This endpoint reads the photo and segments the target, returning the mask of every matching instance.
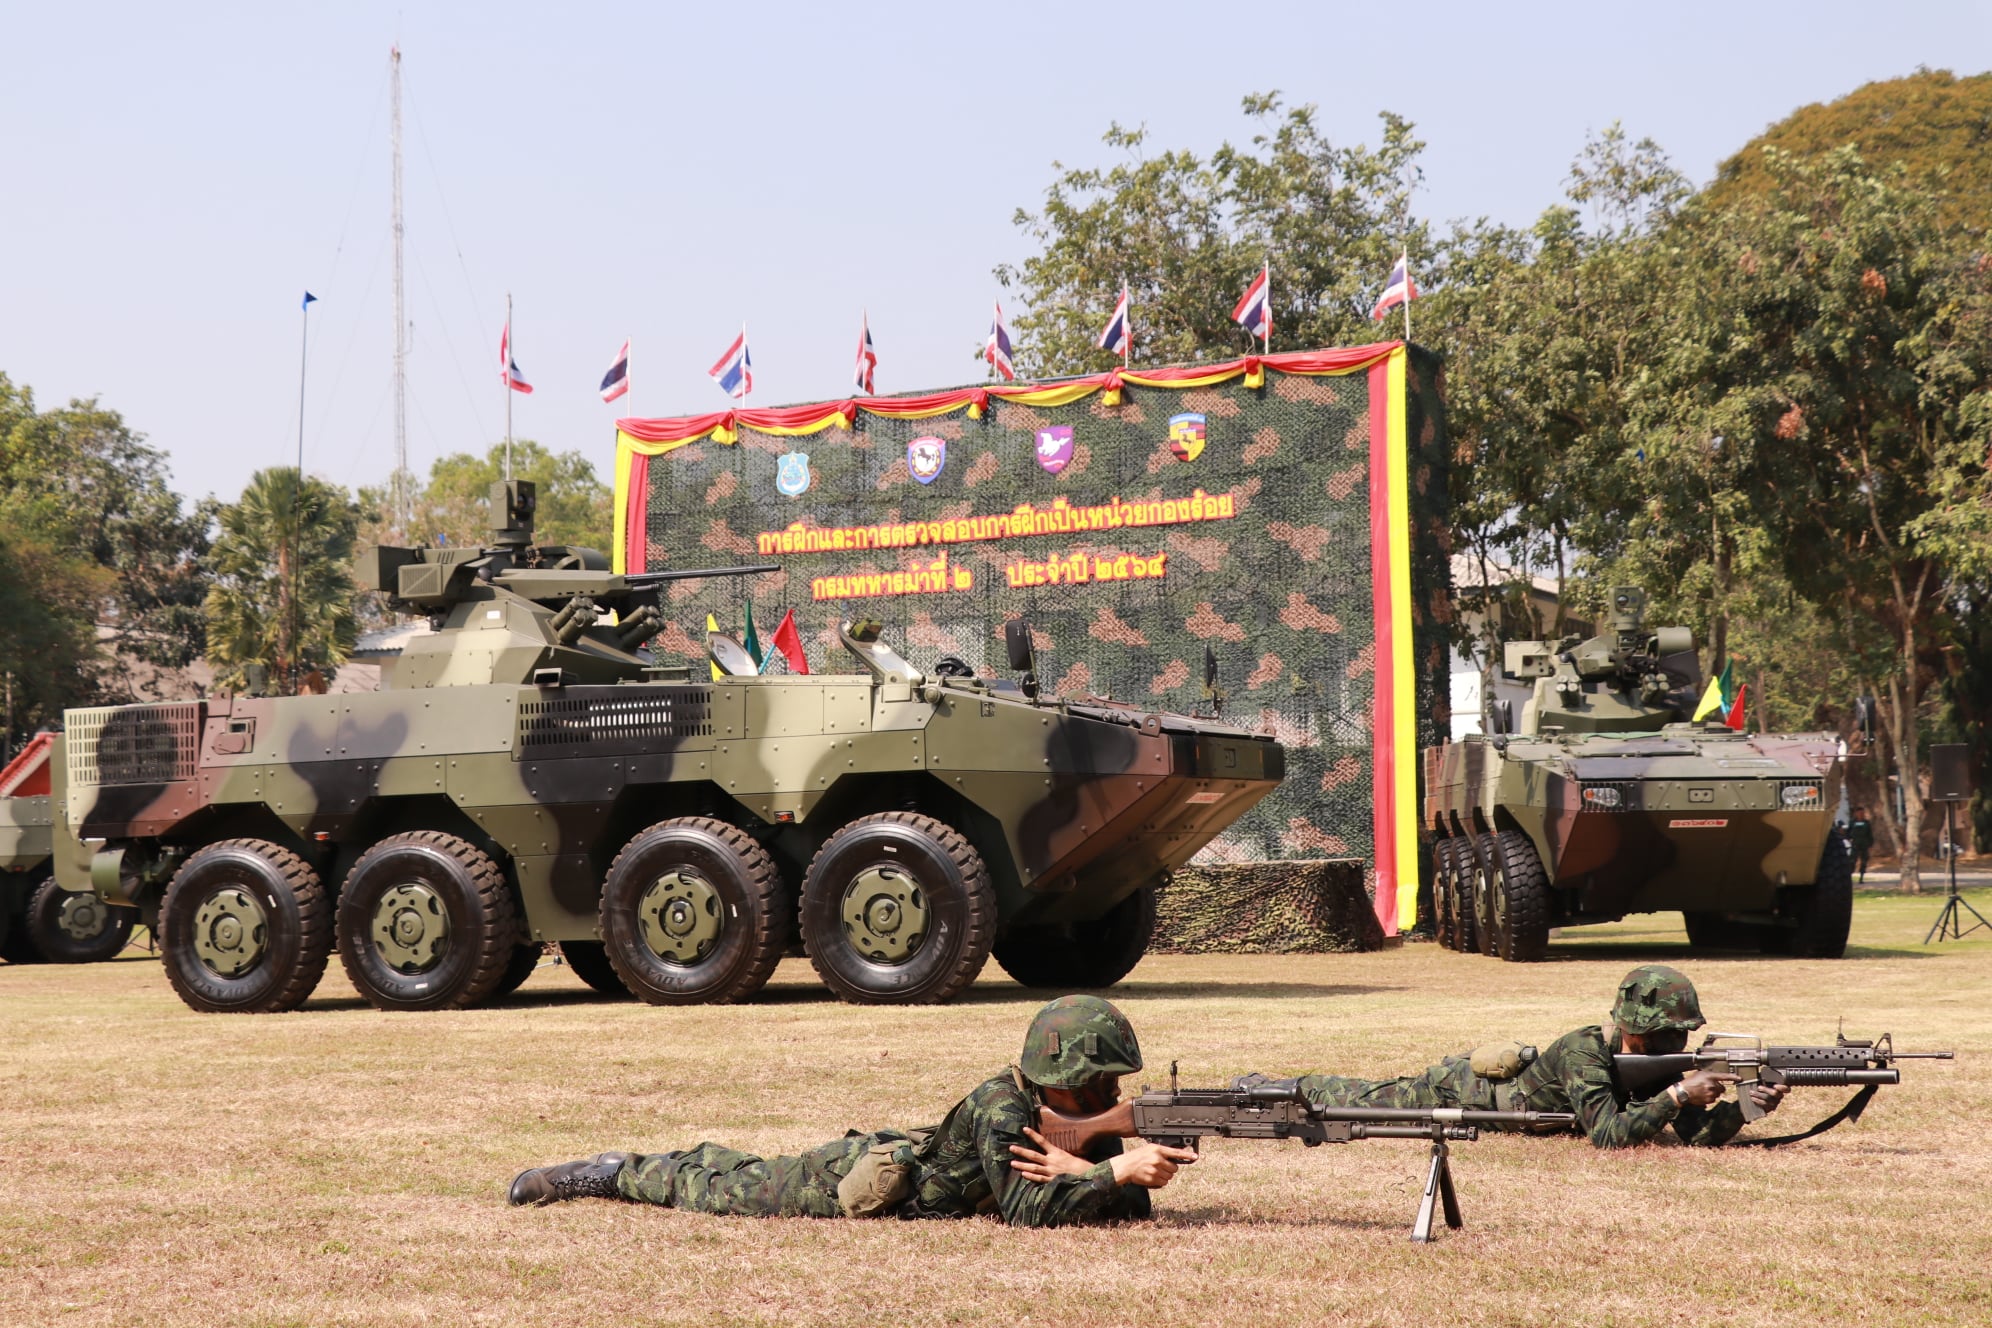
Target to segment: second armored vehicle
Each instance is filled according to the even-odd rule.
[[[1434,836],[1431,883],[1438,937],[1447,947],[1521,961],[1543,959],[1550,928],[1661,910],[1682,910],[1691,942],[1704,946],[1752,945],[1770,953],[1836,958],[1844,952],[1851,919],[1852,881],[1846,844],[1831,828],[1842,775],[1834,735],[1746,735],[1716,723],[1690,723],[1699,680],[1691,632],[1678,626],[1645,631],[1643,591],[1618,587],[1608,634],[1585,640],[1510,642],[1504,646],[1504,674],[1534,684],[1519,723],[1425,751],[1425,823]]]
[[[155,919],[168,978],[188,1005],[207,1011],[294,1009],[314,989],[334,948],[360,994],[382,1009],[465,1007],[522,982],[546,942],[558,942],[584,980],[658,1003],[731,1002],[754,994],[798,939],[825,985],[853,1002],[938,1002],[962,992],[991,956],[1025,984],[1083,988],[1117,982],[1141,957],[1154,921],[1154,885],[1278,784],[1285,757],[1271,738],[1213,720],[1037,695],[1028,630],[1013,620],[1007,638],[1020,683],[978,678],[956,659],[918,670],[881,641],[877,623],[845,622],[839,636],[862,673],[764,677],[730,637],[708,638],[714,676],[657,664],[639,648],[663,627],[656,583],[715,571],[614,575],[595,551],[532,545],[533,486],[519,481],[493,489],[499,531],[489,547],[377,549],[370,579],[396,608],[429,614],[437,631],[410,643],[379,693],[214,700],[72,711],[55,753],[53,857],[59,885]]]

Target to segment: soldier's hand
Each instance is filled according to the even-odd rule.
[[[1194,1162],[1198,1155],[1192,1150],[1148,1143],[1125,1152],[1111,1159],[1115,1182],[1123,1184],[1132,1184],[1152,1189],[1162,1188],[1172,1179],[1180,1165]]]
[[[1749,1092],[1755,1104],[1767,1114],[1777,1109],[1789,1091],[1788,1085],[1782,1083],[1774,1084],[1759,1084],[1753,1085]]]
[[[1695,1071],[1680,1081],[1679,1086],[1687,1102],[1695,1106],[1709,1107],[1721,1099],[1728,1085],[1737,1082],[1738,1076],[1709,1070]]]
[[[1009,1145],[1013,1156],[1011,1167],[1028,1179],[1038,1182],[1048,1181],[1060,1175],[1081,1175],[1090,1170],[1093,1164],[1051,1143],[1035,1129],[1026,1126],[1025,1133],[1039,1146],[1035,1150],[1019,1144]]]

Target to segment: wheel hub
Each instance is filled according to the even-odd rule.
[[[373,940],[384,961],[398,973],[412,974],[431,970],[446,953],[449,934],[448,912],[440,895],[424,882],[404,882],[385,891],[376,905],[372,927]]]
[[[254,967],[264,955],[267,941],[267,915],[259,902],[240,886],[223,886],[202,901],[196,913],[194,927],[194,949],[201,963],[215,976],[232,979]]]
[[[904,962],[920,950],[928,929],[928,912],[924,897],[915,880],[900,869],[890,866],[875,866],[859,874],[845,892],[841,912],[846,937],[858,952],[874,962],[895,964]]]
[[[85,891],[65,894],[58,908],[56,924],[61,931],[78,942],[85,942],[95,939],[103,932],[109,921],[108,910],[94,893]]]
[[[654,955],[668,963],[695,964],[709,955],[718,944],[724,929],[724,918],[719,895],[712,885],[701,877],[688,872],[674,871],[660,877],[644,892],[637,909],[646,944]]]

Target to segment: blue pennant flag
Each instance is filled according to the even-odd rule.
[[[317,301],[317,297],[308,291],[304,292],[301,304],[301,309],[308,309],[309,304]]]

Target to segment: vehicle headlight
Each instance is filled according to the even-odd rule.
[[[1784,806],[1795,807],[1811,805],[1818,803],[1822,792],[1817,786],[1791,785],[1783,788],[1780,795]]]
[[[1622,795],[1619,789],[1611,787],[1586,787],[1582,793],[1583,802],[1589,807],[1612,810],[1618,809],[1622,804]]]

